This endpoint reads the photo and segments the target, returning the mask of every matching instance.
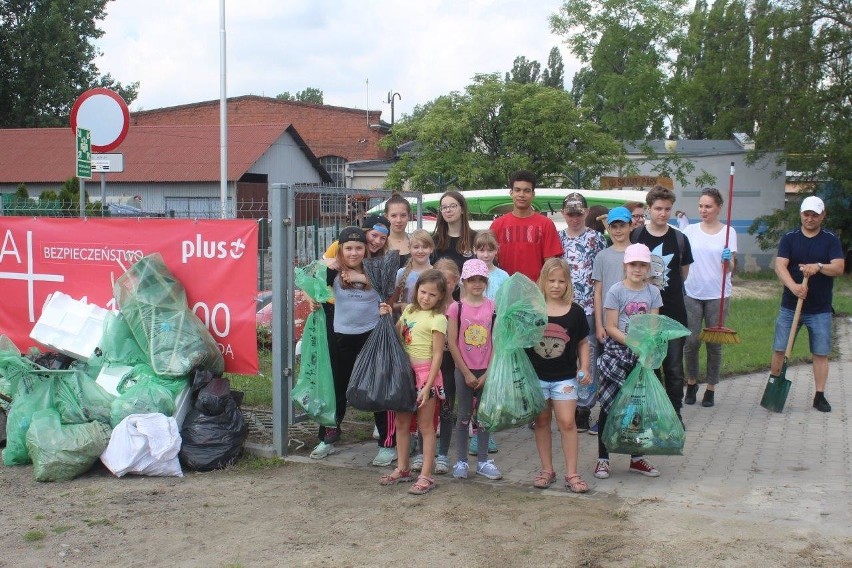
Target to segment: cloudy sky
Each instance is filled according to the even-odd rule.
[[[316,86],[323,91],[326,104],[383,111],[383,118],[389,122],[388,90],[400,93],[394,110],[397,118],[421,104],[454,90],[463,90],[475,73],[507,72],[518,54],[545,64],[551,47],[559,46],[565,61],[567,85],[578,67],[560,39],[549,31],[548,17],[560,7],[561,0],[423,0],[416,2],[381,0],[306,0],[301,2],[276,0],[226,0],[227,96],[252,94],[270,96]],[[220,54],[219,0],[118,0],[107,4],[108,17],[100,24],[105,33],[97,42],[103,55],[95,61],[102,73],[109,73],[123,83],[140,81],[139,96],[130,109],[137,110],[219,99]]]

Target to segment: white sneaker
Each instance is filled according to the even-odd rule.
[[[412,459],[410,463],[410,469],[413,471],[421,471],[423,464],[423,454],[416,454]]]
[[[469,466],[467,462],[462,461],[458,461],[453,468],[453,477],[457,479],[468,479]]]
[[[502,474],[496,466],[494,465],[493,460],[488,460],[485,462],[479,462],[476,469],[476,473],[485,477],[492,480],[498,480],[502,478]]]
[[[386,448],[382,447],[384,448],[380,448],[376,456],[372,462],[372,466],[385,467],[390,466],[392,462],[397,460],[397,454],[395,448]]]
[[[318,460],[323,459],[332,454],[336,452],[333,444],[329,444],[324,442],[320,442],[312,451],[309,458]]]

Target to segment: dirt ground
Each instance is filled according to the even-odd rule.
[[[405,485],[387,488],[377,485],[377,472],[328,467],[319,463],[284,463],[253,458],[230,470],[204,474],[192,473],[183,478],[113,477],[100,467],[68,483],[38,483],[33,480],[31,466],[0,468],[0,491],[3,496],[3,530],[0,536],[0,566],[388,566],[399,562],[467,566],[852,566],[852,539],[820,534],[808,529],[770,528],[751,519],[716,518],[711,510],[676,508],[657,502],[626,500],[604,494],[571,495],[560,489],[543,492],[504,483],[442,481],[427,497],[408,496]]]

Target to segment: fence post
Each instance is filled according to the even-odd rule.
[[[270,186],[269,197],[271,224],[272,275],[273,311],[272,347],[273,427],[273,449],[277,455],[283,457],[287,455],[289,443],[289,425],[291,421],[290,386],[292,380],[294,355],[292,351],[293,341],[294,297],[294,268],[293,257],[295,253],[294,224],[294,215],[295,203],[293,189],[285,184],[274,184]]]

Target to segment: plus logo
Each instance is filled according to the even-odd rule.
[[[32,234],[31,230],[26,232],[26,258],[25,263],[22,261],[20,251],[11,230],[6,229],[3,239],[2,248],[0,248],[0,269],[5,268],[7,256],[14,260],[19,266],[25,264],[25,272],[12,272],[0,271],[0,280],[21,280],[27,282],[28,300],[28,311],[30,324],[35,322],[34,309],[34,282],[38,281],[51,282],[64,282],[64,276],[52,274],[38,274],[34,272]]]

